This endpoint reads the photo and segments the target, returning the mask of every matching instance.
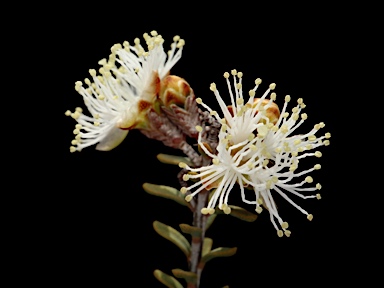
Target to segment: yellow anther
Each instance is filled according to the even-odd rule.
[[[188,174],[184,174],[182,178],[184,181],[188,181],[190,178]]]
[[[187,164],[183,162],[180,162],[179,165],[179,167],[185,169],[183,168],[187,168]]]
[[[305,179],[306,182],[308,183],[312,183],[313,182],[313,178],[311,176],[307,176]]]
[[[285,102],[289,102],[291,99],[290,95],[286,95],[285,98]]]

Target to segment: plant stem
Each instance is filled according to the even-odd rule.
[[[188,284],[187,288],[198,288],[199,286],[202,269],[199,269],[198,267],[201,257],[202,245],[204,241],[205,233],[205,229],[207,218],[207,216],[201,213],[201,209],[205,207],[208,198],[209,192],[205,190],[201,192],[197,195],[197,201],[193,217],[193,226],[200,228],[202,232],[200,237],[193,237],[191,243],[190,271],[197,274],[197,280],[195,284],[189,283]]]

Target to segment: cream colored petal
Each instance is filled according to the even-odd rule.
[[[103,151],[109,151],[113,149],[119,145],[124,140],[127,135],[129,131],[130,130],[123,130],[119,128],[115,127],[113,127],[102,141],[97,144],[96,149],[96,150]]]

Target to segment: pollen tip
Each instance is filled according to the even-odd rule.
[[[311,220],[312,222],[313,216],[312,214],[308,214],[307,217],[307,218],[310,222]]]
[[[319,158],[322,157],[322,153],[320,151],[316,151],[314,155]]]
[[[282,230],[278,230],[277,233],[278,237],[283,237],[284,234]]]
[[[182,187],[180,190],[181,193],[184,194],[189,190],[185,187]]]
[[[238,98],[236,101],[237,105],[243,105],[244,103],[244,99],[242,98]]]
[[[209,209],[204,207],[204,208],[201,209],[201,214],[206,215],[209,213]]]
[[[195,129],[199,132],[203,131],[202,130],[202,127],[198,125],[194,127],[196,128]]]
[[[308,183],[312,183],[313,182],[313,178],[311,176],[307,176],[305,179],[306,182]]]
[[[179,162],[179,164],[178,164],[180,168],[187,168],[187,164],[183,162]]]
[[[89,69],[89,72],[92,77],[95,77],[96,75],[96,70],[94,69]]]
[[[289,102],[291,99],[290,95],[286,95],[285,98],[285,102]]]
[[[182,178],[184,181],[188,181],[190,178],[188,174],[184,174]]]
[[[226,215],[227,213],[227,215],[231,213],[231,208],[230,207],[226,205],[223,210]]]

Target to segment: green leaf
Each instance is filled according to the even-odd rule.
[[[164,154],[158,154],[157,157],[158,160],[163,163],[166,164],[178,165],[181,161],[191,167],[195,166],[194,165],[189,158],[185,157],[172,155]]]
[[[248,222],[252,222],[256,220],[258,216],[259,215],[250,212],[241,207],[232,205],[227,205],[231,208],[231,212],[229,215]],[[219,214],[223,214],[225,213],[221,210],[217,208],[215,213]]]
[[[220,247],[213,250],[212,250],[207,254],[202,257],[201,262],[206,263],[212,259],[218,257],[227,257],[231,256],[235,254],[237,250],[237,247],[230,248],[224,247]]]
[[[183,288],[183,287],[178,280],[177,280],[172,276],[169,275],[165,273],[160,270],[156,269],[153,273],[156,279],[169,288]]]
[[[191,226],[187,224],[179,224],[179,226],[182,232],[188,234],[193,235],[191,236],[196,237],[200,238],[202,233],[202,229],[194,226]]]
[[[186,256],[188,258],[190,254],[191,248],[190,244],[184,236],[179,232],[173,228],[158,221],[154,221],[153,224],[154,230],[161,236],[170,241],[180,248]]]
[[[186,280],[187,283],[190,283],[195,284],[197,281],[197,274],[192,272],[181,270],[183,269],[173,269],[172,272],[174,276],[178,278],[182,278]]]
[[[206,224],[205,231],[207,231],[210,226],[211,226],[217,215],[218,214],[213,214],[209,216],[208,217]]]
[[[203,242],[202,249],[202,257],[203,257],[210,252],[212,247],[213,241],[211,238],[205,237]]]
[[[173,200],[182,205],[186,206],[191,207],[189,202],[185,201],[185,196],[178,189],[168,186],[152,184],[148,183],[144,183],[143,185],[143,189],[149,194],[169,199]]]

